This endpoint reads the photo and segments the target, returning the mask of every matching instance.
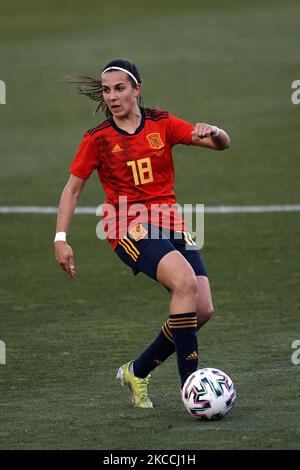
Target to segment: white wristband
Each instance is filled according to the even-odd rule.
[[[216,126],[212,126],[212,130],[210,135],[213,137],[217,137],[219,135],[220,131],[220,129]]]
[[[66,232],[57,232],[54,239],[54,242],[61,241],[66,241],[66,236],[67,236]]]

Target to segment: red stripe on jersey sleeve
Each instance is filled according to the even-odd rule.
[[[80,144],[69,170],[71,173],[85,180],[87,180],[94,170],[98,168],[100,163],[98,158],[96,152],[93,140],[88,133],[85,133],[82,141]]]
[[[183,120],[169,114],[168,125],[168,134],[170,141],[171,147],[172,147],[178,144],[190,145],[192,137],[192,132],[195,127],[191,124]]]

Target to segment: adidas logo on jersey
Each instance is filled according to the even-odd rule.
[[[112,150],[113,153],[122,151],[122,149],[117,143]]]

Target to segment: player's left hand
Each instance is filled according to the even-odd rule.
[[[192,132],[192,134],[193,138],[197,140],[197,139],[201,140],[209,137],[213,135],[215,131],[215,126],[205,123],[196,123],[196,124]]]

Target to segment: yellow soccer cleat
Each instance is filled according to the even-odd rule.
[[[149,375],[145,378],[140,378],[131,373],[129,369],[131,362],[123,365],[118,369],[116,378],[120,380],[122,385],[127,385],[132,393],[132,401],[135,407],[142,408],[153,408],[153,404],[148,395],[148,386],[149,380],[151,376]]]

